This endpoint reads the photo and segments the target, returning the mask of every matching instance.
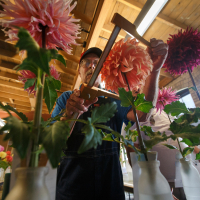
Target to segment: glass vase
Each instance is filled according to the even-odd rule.
[[[48,168],[46,167],[31,167],[29,168],[17,168],[15,171],[16,176],[16,180],[15,184],[13,188],[9,193],[5,200],[50,200],[50,197],[47,188],[45,184],[45,176],[48,172]]]
[[[180,159],[181,167],[180,169],[181,173],[182,181],[184,190],[187,200],[199,200],[200,198],[200,176],[198,171],[193,165],[190,160],[184,159],[186,158],[182,158]]]
[[[139,161],[138,163],[141,169],[141,173],[138,184],[139,198],[139,200],[173,200],[173,198],[171,192],[170,187],[166,179],[165,178],[161,173],[159,168],[160,164],[160,161],[155,160],[153,161]]]

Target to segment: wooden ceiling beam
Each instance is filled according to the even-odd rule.
[[[21,59],[17,59],[12,57],[4,56],[0,54],[0,60],[8,62],[13,63],[16,65],[22,64],[20,63],[22,62]]]
[[[10,101],[9,98],[1,97],[0,96],[0,101],[3,102],[8,103],[9,105]]]
[[[102,28],[102,31],[104,31],[111,34],[114,28],[114,25],[112,24],[104,24]],[[122,29],[118,35],[119,38],[125,38],[126,34],[127,33],[123,30]]]
[[[6,42],[2,40],[0,40],[0,51],[2,55],[7,55],[5,56],[11,57],[15,56],[18,52],[18,49],[12,44]]]
[[[79,63],[80,58],[78,56],[72,55],[67,54],[65,51],[61,50],[59,50],[58,53],[60,54],[65,58],[67,59],[65,60],[69,60],[72,61],[76,63]]]
[[[9,69],[2,67],[0,67],[0,77],[4,77],[15,80],[18,80],[18,77],[22,75],[18,72],[16,72],[16,70]],[[68,75],[64,73],[60,73],[61,82],[65,82],[64,83],[69,85],[72,86],[73,84],[73,82],[74,80],[68,76]]]
[[[15,105],[19,105],[27,107],[31,107],[31,106],[30,102],[23,102],[15,99],[11,99],[13,100],[13,104]],[[12,98],[12,97],[11,96],[11,98]]]
[[[23,83],[21,83],[5,80],[0,79],[0,84],[3,85],[11,87],[19,88],[23,88]]]
[[[21,96],[13,94],[11,94],[4,92],[0,92],[0,97],[9,98],[10,98],[21,101],[25,102],[29,102],[29,100],[28,96],[26,97]]]
[[[188,26],[184,24],[163,14],[161,13],[159,13],[156,18],[158,20],[170,26],[177,27],[175,28],[181,29],[179,28],[186,29],[187,27]],[[117,0],[118,2],[123,3],[123,4],[128,6],[129,7],[130,7],[139,11],[141,11],[141,9],[142,9],[144,5],[139,2],[138,2],[134,0]]]
[[[92,24],[92,20],[94,20],[92,18],[84,14],[79,12],[80,11],[74,10],[70,13],[73,14],[75,19],[82,19],[80,20],[90,25]]]
[[[27,97],[31,98],[35,96],[32,94],[28,95],[28,93],[22,89],[21,90],[19,89],[14,88],[6,87],[2,85],[0,85],[0,92],[5,92],[10,94],[10,95],[12,99],[12,94],[15,94],[20,96]]]
[[[89,35],[87,39],[86,49],[93,47],[95,47],[99,36],[102,29],[108,13],[112,4],[113,0],[99,0],[99,2],[97,8],[90,31]]]
[[[76,74],[76,70],[69,68],[66,66],[65,68],[64,63],[63,65],[60,61],[56,60],[51,60],[50,63],[50,65],[53,64],[59,72],[69,74],[73,76],[77,75]]]
[[[163,68],[161,68],[160,75],[173,79],[174,77],[168,72],[164,72],[167,70]]]
[[[112,4],[113,0],[99,0],[98,5],[96,9],[94,17],[91,25],[90,32],[87,39],[86,44],[85,50],[89,49],[87,48],[95,47],[101,31],[103,27],[105,21],[108,13]],[[78,79],[78,73],[77,73],[75,78],[76,82],[73,86],[73,90],[74,88],[78,88],[81,82],[80,76]],[[76,63],[79,63],[79,59],[81,58],[78,58],[78,62]]]
[[[22,108],[22,110],[31,111],[31,107],[28,107],[20,105],[15,105],[15,107],[17,110],[21,110]]]

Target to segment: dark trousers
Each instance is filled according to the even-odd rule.
[[[173,195],[180,200],[186,200],[186,195],[185,197],[184,189],[182,188],[175,188],[175,186],[174,182],[169,182],[170,188],[172,189],[173,187]]]

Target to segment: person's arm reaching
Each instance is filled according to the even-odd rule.
[[[168,53],[168,45],[166,44],[161,40],[157,40],[153,38],[153,39],[150,40],[151,46],[151,48],[148,47],[147,50],[149,53],[153,61],[153,69],[150,75],[146,80],[145,85],[143,89],[142,93],[146,94],[145,95],[146,100],[151,101],[152,101],[154,106],[156,105],[157,98],[158,94],[158,86],[160,71],[167,57]],[[143,113],[144,112],[137,111],[139,121],[145,121],[146,119],[147,114]],[[132,110],[130,110],[127,115],[128,120],[133,121],[135,121],[135,118]]]

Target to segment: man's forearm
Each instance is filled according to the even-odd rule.
[[[151,101],[152,101],[154,107],[156,105],[158,94],[158,84],[159,80],[160,70],[154,70],[156,71],[152,71],[151,75],[146,79],[145,86],[143,89],[143,92],[145,95],[146,100]]]

